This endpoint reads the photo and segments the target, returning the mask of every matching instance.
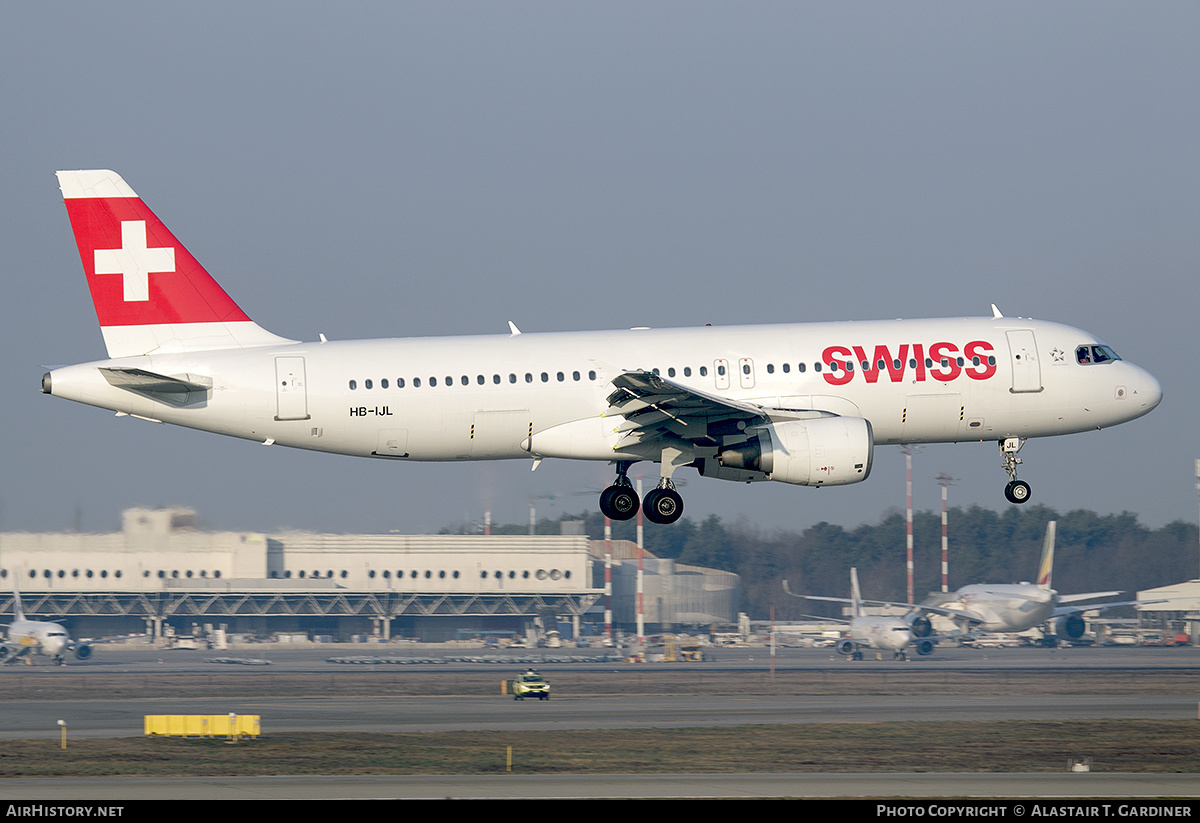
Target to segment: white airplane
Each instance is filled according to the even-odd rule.
[[[63,665],[67,652],[73,652],[78,660],[88,660],[92,655],[92,647],[89,643],[72,641],[66,629],[58,623],[25,619],[19,594],[14,590],[14,620],[7,628],[7,643],[0,646],[0,661],[10,665],[21,659],[31,662],[33,654],[41,654],[52,658],[55,665]]]
[[[1137,600],[1097,603],[1086,605],[1068,605],[1118,595],[1121,591],[1094,592],[1060,596],[1052,587],[1051,583],[1057,522],[1049,521],[1047,528],[1036,583],[968,585],[957,590],[948,601],[916,608],[949,616],[965,630],[992,632],[1020,632],[1049,623],[1055,635],[1077,640],[1084,634],[1086,626],[1081,614],[1086,611],[1109,609],[1136,604]]]
[[[861,596],[856,567],[850,570],[851,588],[851,599],[821,596],[797,595],[790,591],[787,581],[782,581],[787,594],[809,600],[847,603],[851,604],[853,616],[849,621],[837,621],[849,623],[847,634],[840,639],[835,646],[838,652],[855,660],[862,660],[862,648],[871,648],[893,652],[893,659],[907,659],[907,651],[911,646],[922,656],[931,654],[934,649],[934,641],[929,638],[929,620],[916,611],[903,617],[867,615],[864,605],[900,605],[881,601],[864,601]]]
[[[611,519],[630,519],[642,505],[652,523],[674,523],[684,507],[672,479],[677,468],[694,467],[703,476],[735,481],[774,481],[816,487],[862,482],[870,473],[874,444],[998,441],[1009,480],[1005,496],[1015,504],[1029,499],[1030,486],[1017,478],[1018,452],[1028,438],[1100,429],[1143,416],[1160,403],[1162,387],[1150,373],[1120,358],[1094,335],[1061,324],[1004,316],[993,306],[993,317],[562,333],[522,334],[512,322],[504,335],[305,343],[276,336],[253,323],[125,182],[113,171],[58,171],[58,178],[110,359],[53,369],[42,377],[42,392],[134,416],[277,445],[400,461],[454,461],[559,458],[614,462],[617,478],[600,496],[600,508]],[[661,463],[661,479],[641,502],[626,474],[638,460]]]

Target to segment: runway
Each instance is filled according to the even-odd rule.
[[[261,716],[264,734],[304,732],[422,732],[518,729],[525,730],[683,728],[836,722],[1122,719],[1197,720],[1198,698],[1194,695],[1112,695],[944,696],[923,700],[883,696],[697,695],[557,698],[547,701],[518,701],[496,695],[476,697],[302,698],[272,697],[257,700],[208,698],[140,700],[112,699],[48,701],[34,700],[11,704],[0,716],[0,738],[56,737],[58,720],[65,720],[72,736],[93,737],[142,736],[144,714],[245,714]]]

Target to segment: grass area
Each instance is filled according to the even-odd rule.
[[[512,746],[514,774],[810,772],[1063,772],[1074,758],[1090,758],[1094,771],[1181,773],[1200,772],[1200,726],[1195,722],[1123,720],[1046,722],[846,723],[752,726],[725,728],[366,734],[333,733],[274,735],[232,744],[219,739],[131,738],[70,741],[67,750],[60,750],[58,740],[7,740],[0,755],[0,777],[288,775],[321,774],[498,774],[506,771],[506,747]]]

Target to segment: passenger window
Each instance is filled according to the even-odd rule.
[[[350,390],[356,390],[357,388],[357,382],[354,380],[350,380],[348,385]]]
[[[437,378],[435,377],[430,377],[429,380],[429,384],[432,388],[437,386]]]
[[[684,376],[686,377],[690,377],[692,372],[691,367],[685,367],[683,371]]]
[[[421,379],[419,378],[413,378],[413,386],[416,387],[420,387],[421,385]]]
[[[388,379],[384,378],[380,380],[380,385],[382,389],[388,389],[389,385]]]
[[[404,378],[397,378],[396,382],[397,388],[401,389],[405,387],[405,382]]]
[[[700,367],[699,368],[699,375],[702,377],[707,376],[707,368],[706,366],[702,366]]]
[[[577,371],[575,371],[571,374],[573,374],[573,379],[578,382],[581,378],[581,374]]]

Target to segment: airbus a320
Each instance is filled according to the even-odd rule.
[[[1005,317],[993,306],[992,317],[523,334],[511,321],[506,335],[302,343],[270,333],[252,321],[121,178],[111,170],[58,171],[59,182],[106,345],[109,359],[52,369],[42,377],[42,392],[128,415],[278,445],[403,462],[476,460],[553,458],[610,461],[616,476],[599,498],[607,517],[628,520],[642,507],[651,522],[674,523],[684,509],[673,479],[677,469],[692,467],[703,476],[732,481],[773,481],[812,487],[846,485],[868,479],[875,445],[987,441],[998,442],[1008,481],[1004,494],[1014,504],[1028,500],[1031,487],[1017,477],[1018,453],[1028,438],[1101,429],[1140,417],[1155,408],[1163,395],[1158,381],[1088,332],[1051,322]],[[627,472],[639,460],[662,465],[658,485],[640,501]]]

